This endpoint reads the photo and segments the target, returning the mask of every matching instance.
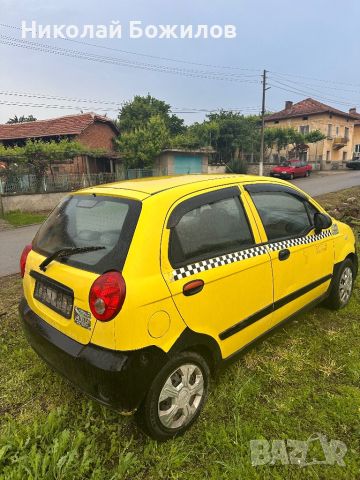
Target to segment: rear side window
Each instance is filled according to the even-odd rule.
[[[62,258],[60,262],[79,268],[101,274],[109,270],[122,270],[141,210],[141,202],[127,199],[103,196],[85,195],[78,195],[65,198],[52,213],[37,233],[33,243],[34,250],[46,256],[50,255],[63,248],[100,246],[105,248],[96,251],[84,253]]]
[[[312,215],[315,213],[316,209],[305,200],[286,192],[278,191],[251,192],[251,196],[260,216],[266,232],[269,241],[279,240],[295,236],[306,235],[312,229],[313,223]]]
[[[179,267],[191,263],[215,257],[220,255],[237,251],[253,245],[254,241],[244,210],[240,201],[239,197],[232,197],[209,203],[205,203],[185,213],[179,220],[176,226],[171,229],[169,255],[171,264],[175,267]]]

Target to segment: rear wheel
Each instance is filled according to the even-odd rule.
[[[160,371],[154,380],[144,401],[137,413],[136,418],[141,428],[153,438],[157,440],[163,441],[182,434],[192,425],[199,415],[207,399],[210,374],[209,368],[203,357],[194,352],[182,352],[171,359]]]
[[[333,279],[329,296],[326,302],[327,306],[335,310],[341,309],[347,305],[351,297],[354,282],[355,270],[353,262],[349,259],[345,259],[340,266]]]

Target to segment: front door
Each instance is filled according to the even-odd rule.
[[[274,277],[274,314],[271,323],[276,323],[288,317],[305,306],[316,301],[324,295],[328,289],[333,271],[334,257],[334,250],[331,229],[324,230],[316,236],[313,223],[314,214],[319,210],[304,195],[292,188],[280,185],[266,183],[245,186],[250,195],[256,210],[253,215],[259,214],[259,223],[263,226],[267,239],[267,245],[270,252]]]
[[[272,271],[269,252],[261,243],[255,223],[244,207],[237,185],[187,196],[176,203],[169,213],[162,241],[161,265],[163,274],[170,290],[176,306],[188,327],[194,331],[212,336],[219,344],[223,358],[226,358],[269,328],[273,298]]]

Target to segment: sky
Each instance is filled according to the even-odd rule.
[[[93,111],[115,119],[118,106],[136,95],[150,94],[167,102],[187,124],[205,119],[206,111],[221,109],[236,109],[245,114],[259,113],[261,103],[261,72],[266,69],[270,88],[266,93],[266,108],[270,111],[282,110],[285,100],[299,101],[304,98],[311,97],[345,111],[352,107],[360,107],[360,82],[359,39],[356,33],[356,22],[360,15],[360,1],[351,0],[341,4],[332,0],[305,0],[298,2],[286,0],[183,0],[177,3],[166,0],[104,0],[100,1],[0,0],[0,24],[18,28],[0,27],[0,123],[5,123],[10,117],[31,114],[40,120],[85,111]],[[110,57],[111,64],[29,49],[3,43],[6,36],[21,39],[21,21],[29,23],[33,20],[42,25],[76,25],[99,24],[110,25],[113,20],[118,20],[123,27],[123,38],[91,38],[76,39],[89,44],[72,42],[62,39],[26,39],[40,45],[49,45],[64,49],[76,50],[76,55],[93,55]],[[236,25],[237,35],[235,39],[191,39],[129,38],[128,25],[130,21],[141,21],[143,25]]]

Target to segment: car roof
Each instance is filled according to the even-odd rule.
[[[82,194],[99,194],[119,196],[124,196],[139,200],[143,200],[148,197],[158,194],[165,191],[173,190],[175,195],[181,191],[181,195],[204,189],[228,184],[250,182],[269,181],[269,178],[252,175],[232,174],[188,174],[183,175],[160,177],[151,177],[128,180],[102,185],[87,188],[81,191]],[[280,179],[275,181],[281,183]]]

